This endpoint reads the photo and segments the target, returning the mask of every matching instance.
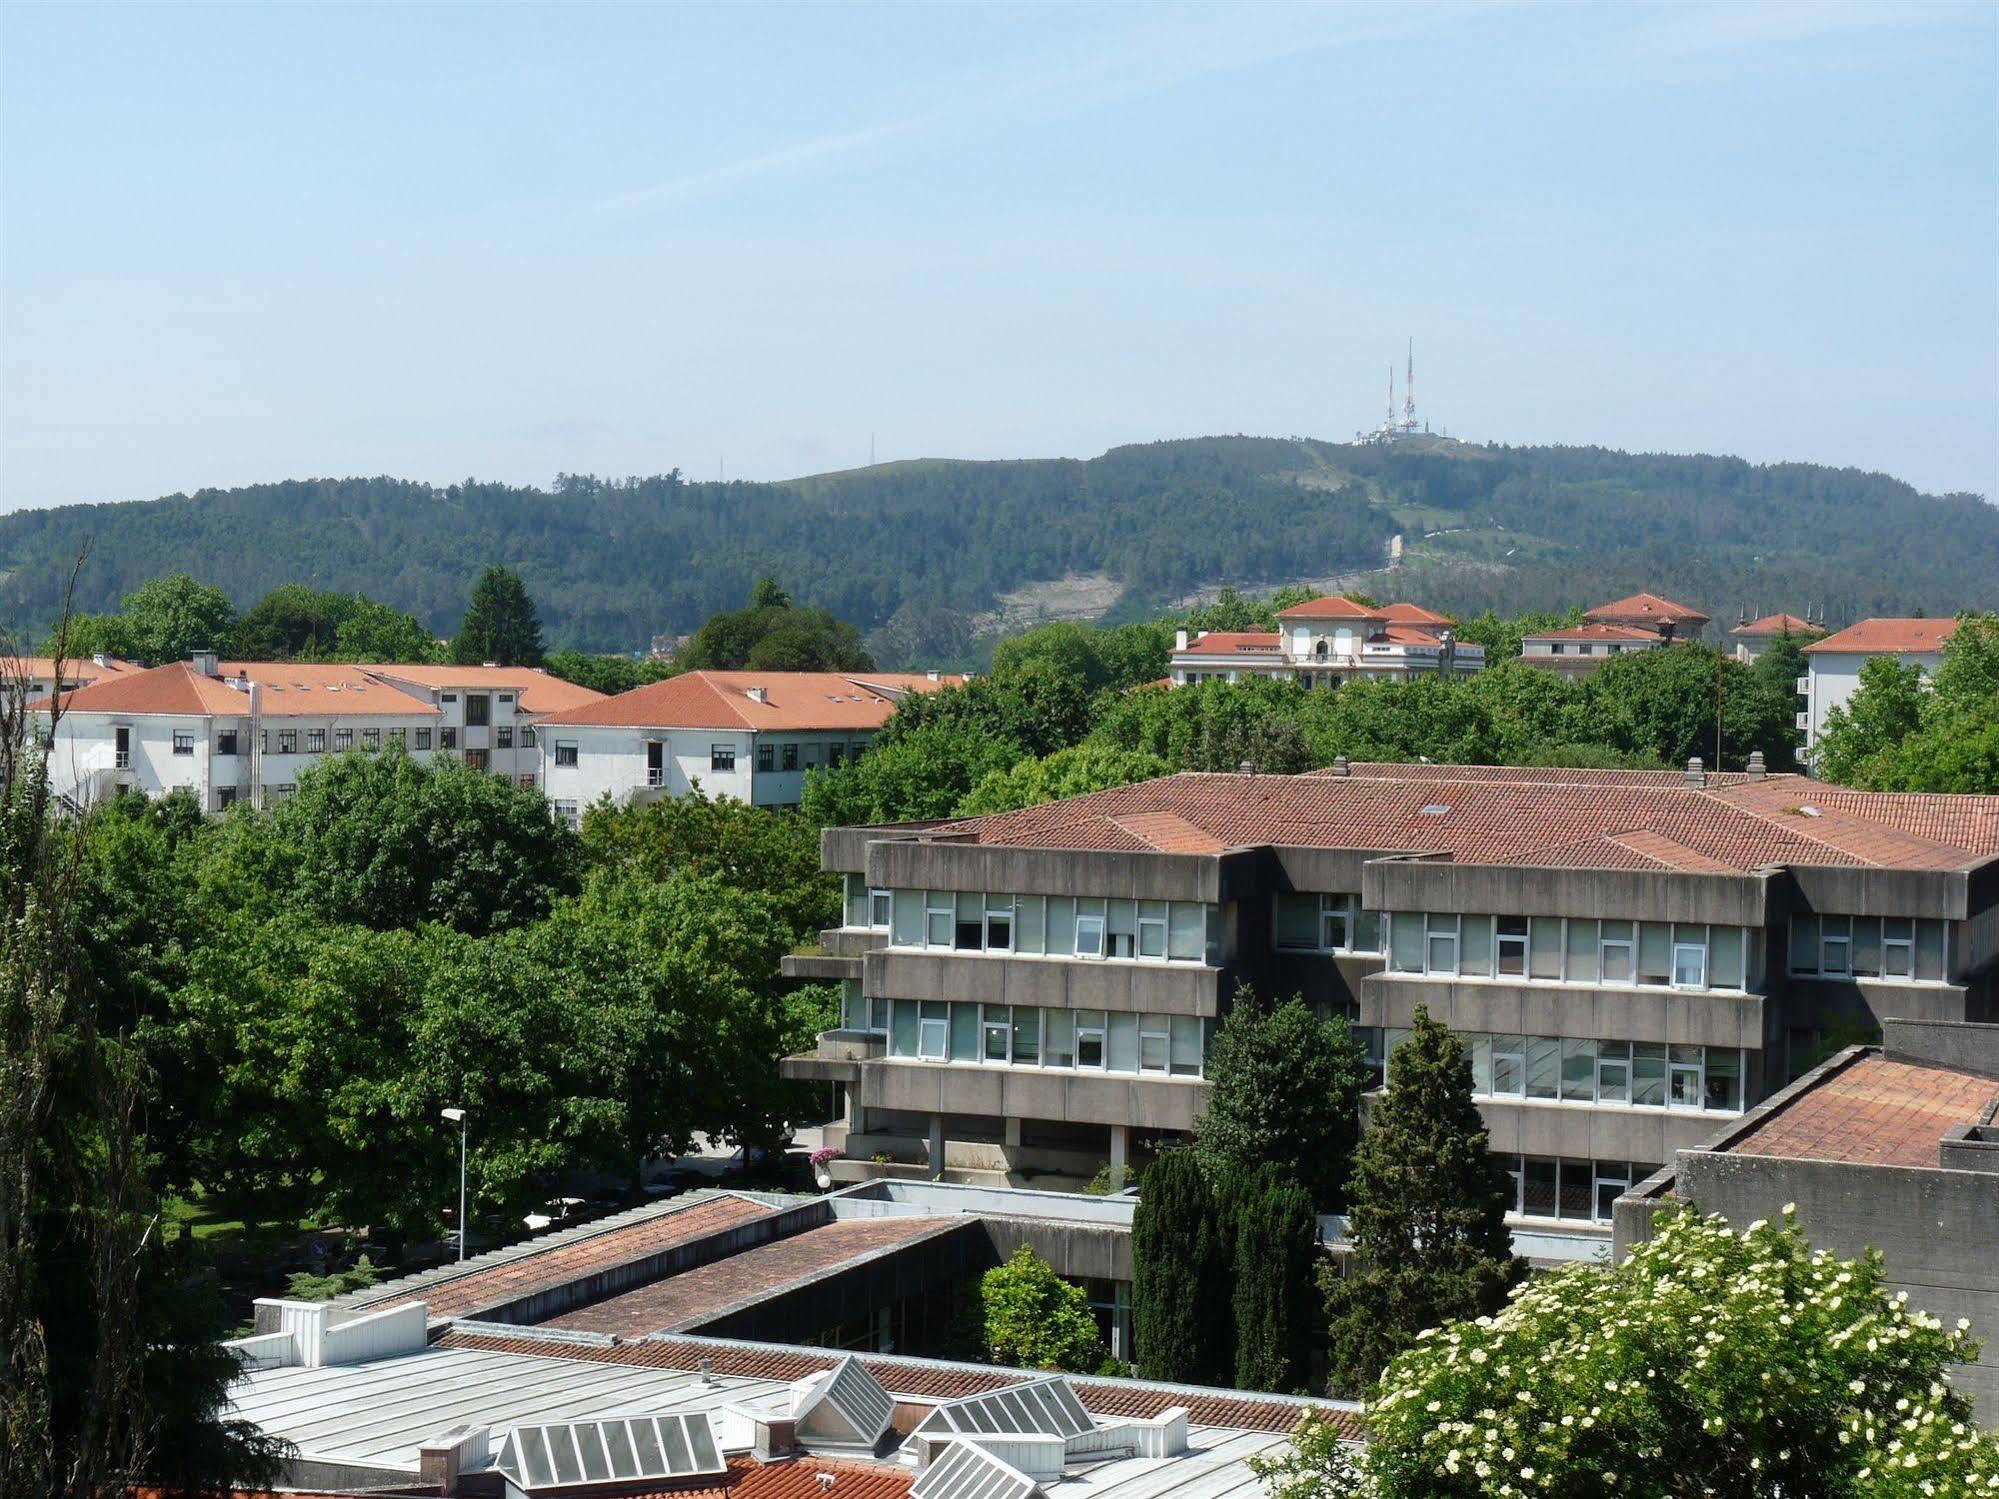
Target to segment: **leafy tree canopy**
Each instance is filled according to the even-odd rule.
[[[997,1363],[1026,1368],[1081,1373],[1099,1373],[1109,1360],[1083,1288],[1062,1279],[1024,1243],[1008,1261],[984,1273],[977,1290],[985,1356]]]
[[[865,671],[874,669],[874,661],[863,648],[858,630],[823,609],[798,609],[772,577],[764,576],[754,586],[747,608],[710,615],[675,657],[675,665],[686,670],[833,671]]]
[[[73,658],[104,653],[152,667],[187,658],[195,649],[227,650],[234,637],[238,617],[232,604],[220,590],[181,572],[145,581],[123,597],[120,614],[71,617],[66,631],[59,626],[49,632],[52,644],[60,635]]]
[[[462,625],[451,646],[451,659],[458,664],[491,663],[506,666],[536,666],[542,664],[544,647],[538,611],[518,572],[497,564],[487,567],[474,586]]]
[[[1052,753],[1041,759],[1024,759],[1005,770],[992,770],[969,792],[956,809],[959,815],[979,815],[1016,809],[1149,779],[1170,772],[1167,762],[1145,751],[1126,751],[1088,742]]]
[[[664,661],[615,655],[597,655],[571,650],[559,650],[547,653],[543,665],[552,675],[608,695],[615,695],[677,675],[679,668]]]
[[[1976,793],[1999,793],[1999,615],[1964,614],[1942,651],[1942,660],[1931,682],[1925,684],[1921,669],[1886,656],[1871,658],[1860,670],[1860,686],[1848,703],[1831,709],[1815,749],[1816,773],[1830,781],[1871,790]]]

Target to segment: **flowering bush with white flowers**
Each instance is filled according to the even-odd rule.
[[[1302,1429],[1290,1458],[1271,1469],[1280,1499],[1349,1495],[1391,1499],[1550,1495],[1613,1499],[1714,1495],[1730,1499],[1946,1499],[1999,1494],[1999,1440],[1971,1424],[1968,1401],[1948,1383],[1947,1366],[1976,1356],[1966,1322],[1949,1328],[1881,1288],[1882,1259],[1845,1260],[1808,1245],[1787,1207],[1781,1223],[1757,1222],[1741,1233],[1683,1208],[1659,1219],[1656,1233],[1620,1266],[1574,1265],[1524,1284],[1497,1315],[1432,1330],[1388,1366],[1367,1411],[1370,1444],[1357,1467],[1333,1449],[1324,1428]]]

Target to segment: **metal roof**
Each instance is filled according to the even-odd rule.
[[[727,1468],[707,1411],[666,1415],[648,1415],[514,1426],[505,1439],[495,1464],[518,1488],[530,1493],[577,1486],[725,1473]]]
[[[1055,1376],[939,1404],[915,1429],[922,1434],[959,1434],[1012,1435],[1041,1433],[1068,1438],[1094,1429],[1095,1422],[1066,1377]]]
[[[1034,1480],[980,1447],[968,1442],[954,1442],[918,1477],[911,1491],[912,1499],[1033,1499],[1042,1492]]]

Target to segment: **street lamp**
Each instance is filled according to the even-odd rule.
[[[459,1123],[461,1132],[461,1159],[460,1186],[457,1221],[458,1259],[462,1262],[466,1255],[466,1172],[467,1110],[456,1107],[447,1107],[440,1110],[440,1116],[447,1121]]]

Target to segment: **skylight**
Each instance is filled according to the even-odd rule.
[[[835,1368],[806,1382],[793,1406],[799,1436],[809,1444],[813,1438],[836,1442],[852,1442],[872,1446],[889,1427],[895,1407],[892,1397],[855,1357],[848,1355]]]
[[[1450,805],[1433,803],[1424,805],[1420,810],[1420,815],[1429,816],[1441,816],[1447,814],[1451,809]]]
[[[1068,1438],[1094,1429],[1094,1422],[1067,1379],[1051,1377],[939,1404],[915,1430],[921,1434],[1013,1435],[1027,1433],[1042,1433]]]
[[[727,1470],[706,1411],[680,1415],[616,1417],[563,1423],[514,1426],[503,1443],[496,1465],[520,1490],[533,1493],[583,1485],[723,1473]]]
[[[918,1476],[911,1490],[912,1499],[1033,1499],[1042,1492],[1033,1480],[989,1452],[969,1442],[951,1442],[944,1453]]]

